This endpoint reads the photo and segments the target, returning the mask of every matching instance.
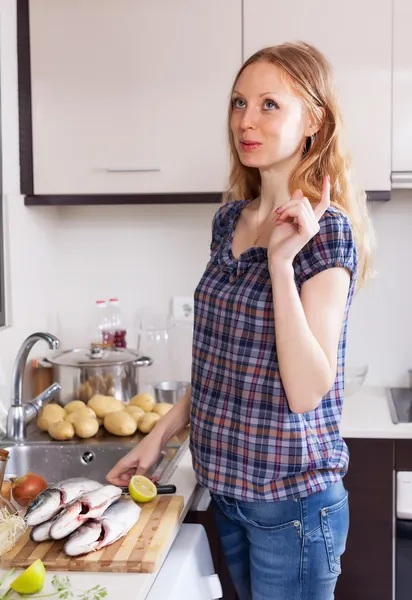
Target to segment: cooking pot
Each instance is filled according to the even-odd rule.
[[[100,394],[114,397],[125,402],[129,401],[138,391],[138,368],[146,366],[150,366],[153,362],[151,358],[141,355],[136,351],[130,349],[114,348],[94,348],[89,350],[81,349],[61,350],[47,359],[53,366],[54,381],[58,382],[61,386],[59,402],[63,405],[72,400],[81,400],[87,403],[95,394]]]

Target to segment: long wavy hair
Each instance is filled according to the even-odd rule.
[[[310,119],[320,127],[317,133],[306,139],[301,160],[290,176],[289,187],[291,195],[295,189],[300,189],[313,205],[320,201],[324,176],[329,173],[331,181],[331,204],[347,215],[350,221],[357,248],[359,260],[357,283],[357,288],[361,287],[372,274],[371,260],[374,243],[374,238],[365,193],[355,182],[352,169],[352,159],[345,144],[341,112],[332,78],[331,67],[324,55],[314,47],[303,42],[287,43],[262,49],[250,57],[243,65],[237,74],[232,89],[232,93],[241,74],[248,65],[261,61],[265,61],[281,69],[302,101]],[[239,159],[235,146],[230,125],[232,110],[232,102],[230,101],[228,123],[231,165],[228,190],[224,195],[223,201],[257,198],[260,194],[261,180],[258,168],[245,167]]]

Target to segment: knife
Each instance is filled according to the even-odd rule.
[[[176,486],[171,484],[163,485],[157,485],[156,483],[157,493],[158,495],[163,494],[172,494],[176,493]],[[122,495],[129,495],[128,487],[126,485],[125,487],[121,487],[122,491]]]

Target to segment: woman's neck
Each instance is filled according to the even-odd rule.
[[[266,218],[271,212],[290,200],[291,194],[289,187],[290,176],[295,169],[300,159],[300,153],[282,164],[278,163],[276,166],[266,169],[260,169],[261,183],[259,210],[262,218]]]

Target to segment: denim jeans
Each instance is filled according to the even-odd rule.
[[[230,573],[240,600],[332,600],[337,579],[341,571],[340,559],[345,549],[349,523],[348,495],[342,482],[338,482],[327,489],[305,498],[273,502],[243,502],[223,496],[211,495],[221,541]]]

